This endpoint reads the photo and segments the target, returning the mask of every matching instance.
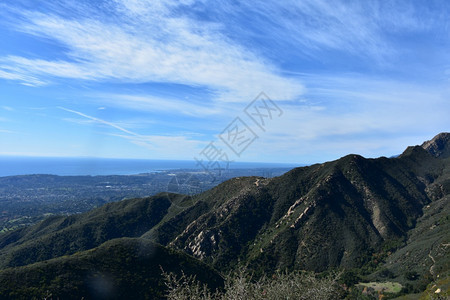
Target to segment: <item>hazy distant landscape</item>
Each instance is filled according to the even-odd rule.
[[[42,175],[38,174],[0,177],[0,232],[16,229],[25,225],[30,225],[50,215],[67,215],[84,212],[109,202],[117,201],[127,198],[133,198],[150,196],[162,192],[171,192],[192,195],[205,191],[231,178],[243,176],[262,176],[270,178],[280,175],[290,170],[290,168],[280,168],[273,164],[271,168],[258,168],[244,168],[258,164],[240,164],[241,169],[215,170],[209,172],[199,169],[175,169],[135,175],[70,176]],[[69,173],[74,171],[64,169],[64,164],[58,164],[58,167],[53,166],[54,172]],[[179,162],[170,162],[167,166],[179,165]],[[190,162],[184,165],[194,164]]]

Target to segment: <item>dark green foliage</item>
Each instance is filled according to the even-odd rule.
[[[348,269],[350,270],[347,270],[342,274],[340,278],[340,282],[344,284],[348,287],[352,286],[357,283],[361,281],[361,277],[359,274],[358,270],[352,269]]]
[[[390,270],[385,268],[385,269],[380,270],[380,272],[379,273],[381,278],[390,279],[395,278],[395,277],[394,273]]]
[[[413,271],[407,271],[405,274],[405,278],[408,280],[413,281],[418,279],[419,278],[419,274],[417,272]]]
[[[29,299],[33,297],[42,298],[49,290],[54,298],[67,299],[126,299],[150,299],[163,298],[165,286],[161,273],[161,269],[181,275],[181,271],[189,275],[196,274],[198,279],[213,289],[223,286],[223,280],[217,273],[207,266],[184,254],[161,246],[144,239],[135,239],[124,238],[112,240],[97,248],[72,255],[13,269],[7,269],[0,272],[0,299]]]
[[[85,250],[98,246],[104,242],[119,237],[139,237],[161,221],[171,204],[164,193],[150,198],[126,200],[108,204],[87,213],[65,217],[52,217],[26,229],[22,229],[17,232],[6,233],[0,244],[2,248],[0,249],[1,267],[19,266]]]

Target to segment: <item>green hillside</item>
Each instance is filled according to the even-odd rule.
[[[83,280],[89,270],[101,269],[115,278],[113,286],[119,290],[113,294],[124,295],[127,286],[133,286],[132,291],[142,298],[148,295],[162,295],[164,290],[160,280],[161,270],[154,268],[150,275],[134,265],[139,257],[132,253],[138,245],[158,249],[162,256],[155,261],[182,260],[196,266],[188,271],[209,282],[211,269],[204,271],[206,265],[224,274],[245,265],[257,277],[263,274],[272,274],[278,270],[303,270],[322,272],[338,269],[346,270],[342,282],[346,288],[363,280],[375,282],[361,284],[347,290],[348,297],[357,297],[358,286],[367,290],[381,282],[405,293],[422,291],[431,283],[449,276],[449,243],[450,157],[449,152],[450,134],[443,133],[419,146],[408,147],[400,157],[369,159],[353,154],[334,161],[295,169],[279,177],[268,179],[261,177],[240,177],[229,180],[204,193],[194,196],[163,193],[147,198],[126,200],[110,203],[86,213],[69,216],[51,217],[35,225],[0,235],[0,261],[3,295],[11,293],[42,293],[46,289],[68,295],[72,289],[79,295],[90,293]],[[174,266],[179,263],[167,264],[170,270],[182,270]],[[154,260],[147,257],[144,264],[155,264]],[[144,283],[147,276],[158,279]],[[131,278],[142,278],[135,284]],[[213,279],[214,284],[220,283],[220,279]]]
[[[153,197],[141,199],[134,199],[110,203],[86,213],[64,217],[51,217],[33,226],[6,233],[0,236],[0,267],[6,267],[20,266],[56,257],[94,248],[111,239],[123,237],[138,237],[160,222],[167,213],[171,203],[168,199],[167,194],[160,194]]]
[[[207,266],[184,254],[164,247],[144,239],[123,238],[111,240],[94,249],[21,267],[0,271],[0,299],[30,299],[34,297],[41,299],[49,293],[56,299],[150,299],[163,298],[165,291],[165,286],[161,270],[174,273],[180,276],[182,271],[188,275],[196,275],[198,280],[208,284],[213,289],[223,286],[223,279],[219,274]]]

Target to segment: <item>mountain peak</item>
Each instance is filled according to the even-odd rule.
[[[428,141],[426,141],[420,146],[432,155],[436,157],[438,157],[445,158],[450,157],[450,133],[448,132],[444,132],[437,135],[432,139]]]

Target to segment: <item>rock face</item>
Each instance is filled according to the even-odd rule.
[[[438,157],[445,158],[450,157],[450,146],[449,148],[450,140],[450,133],[447,132],[441,133],[436,136],[431,140],[425,142],[420,146],[429,152],[431,154],[436,157]]]

